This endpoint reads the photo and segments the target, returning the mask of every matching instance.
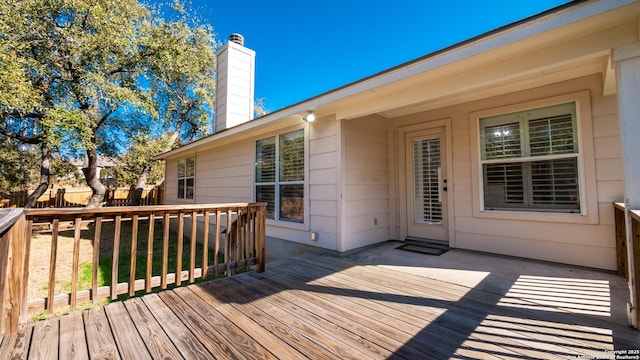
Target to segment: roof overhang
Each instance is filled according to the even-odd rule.
[[[604,91],[615,91],[610,60],[612,47],[639,40],[638,17],[640,6],[639,0],[603,0],[585,1],[581,0],[569,3],[441,50],[314,97],[233,128],[209,136],[160,155],[157,159],[169,159],[193,152],[197,149],[214,147],[228,143],[241,136],[256,134],[276,122],[283,127],[297,123],[309,110],[313,110],[317,117],[332,115],[341,120],[360,117],[375,113],[388,118],[448,105],[457,102],[474,100],[475,97],[514,91],[523,86],[537,86],[595,73],[604,73]]]

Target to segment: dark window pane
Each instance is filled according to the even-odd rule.
[[[186,163],[185,159],[180,159],[182,160],[178,160],[178,177],[181,178],[185,176],[185,173]]]
[[[558,154],[577,153],[577,144],[574,140],[574,132],[572,115],[570,114],[538,119],[529,121],[529,135],[530,151],[532,156],[537,156]]]
[[[275,219],[275,185],[257,185],[256,188],[256,202],[267,202],[266,213],[266,218],[271,219]]]
[[[186,181],[186,198],[189,199],[194,199],[194,178],[187,178]]]
[[[301,129],[279,136],[279,156],[280,162],[279,171],[280,169],[279,178],[280,181],[300,181],[304,180],[304,130]]]
[[[531,167],[533,195],[533,203],[539,207],[570,210],[580,210],[577,158],[571,158],[569,159],[562,159],[532,162]]]
[[[522,163],[505,163],[503,164],[486,164],[483,166],[484,178],[484,194],[485,208],[489,209],[496,208],[504,208],[523,207],[524,203],[524,191]]]
[[[503,124],[495,126],[488,126],[484,128],[484,145],[483,160],[487,160],[518,157],[521,156],[520,127],[518,122]]]
[[[256,142],[256,182],[275,182],[276,176],[275,177],[276,167],[276,148],[275,137],[265,138]]]
[[[195,176],[195,158],[191,157],[186,159],[186,166],[185,175],[186,177],[190,177]]]
[[[185,179],[179,179],[178,182],[178,198],[180,199],[184,199],[185,197]]]
[[[304,221],[304,204],[303,200],[304,192],[304,185],[300,184],[294,185],[280,185],[280,220],[284,220],[289,221],[303,223]]]

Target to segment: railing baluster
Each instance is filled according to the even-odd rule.
[[[167,288],[168,259],[169,240],[170,220],[170,214],[168,211],[164,213],[163,222],[164,227],[163,234],[163,245],[162,262],[161,285],[162,290]]]
[[[92,283],[91,296],[93,304],[97,304],[98,298],[97,300],[98,294],[97,290],[98,286],[98,279],[99,263],[100,255],[99,257],[100,249],[101,232],[102,226],[102,216],[97,216],[95,222],[94,236],[93,245],[93,254],[92,277]]]
[[[254,206],[252,206],[252,235],[251,252],[250,256],[255,258],[256,254],[256,246],[257,226],[257,222],[258,208]]]
[[[154,237],[155,215],[156,214],[152,212],[149,216],[149,226],[147,248],[146,276],[145,287],[145,292],[147,293],[151,292],[152,271],[152,267],[154,244],[153,245]]]
[[[59,219],[54,217],[52,224],[52,232],[51,247],[50,260],[49,277],[48,288],[47,309],[49,314],[53,313],[54,302],[55,292],[55,275],[57,255],[58,240],[59,224]]]
[[[20,313],[20,321],[23,322],[27,320],[27,305],[28,283],[29,267],[30,257],[30,253],[32,234],[33,224],[33,220],[28,220],[26,224],[25,234],[25,241],[22,247],[22,256],[23,261],[22,266],[22,284],[24,285],[22,289],[20,305],[19,309]]]
[[[203,216],[204,216],[203,237],[203,246],[202,269],[202,279],[205,279],[208,274],[208,253],[209,227],[209,210],[205,210]]]
[[[192,223],[191,227],[190,260],[189,279],[189,283],[193,283],[195,280],[195,266],[196,254],[197,220],[197,213],[198,212],[194,211],[191,213]]]
[[[178,223],[177,254],[176,265],[175,278],[175,282],[176,286],[181,286],[182,276],[182,259],[183,251],[184,229],[184,214],[181,210],[178,217]]]
[[[225,236],[225,254],[224,258],[225,264],[225,274],[230,277],[231,273],[231,263],[230,254],[232,243],[231,239],[232,235],[231,233],[232,227],[232,210],[227,208],[227,226]]]
[[[118,282],[118,273],[119,251],[120,238],[121,226],[121,215],[119,214],[115,216],[115,224],[113,244],[113,259],[112,263],[111,294],[111,299],[115,300],[118,296],[118,292],[117,288]]]
[[[221,219],[221,213],[220,209],[216,209],[216,224],[215,237],[214,252],[215,250],[214,259],[214,277],[218,276],[219,255],[220,249],[220,235],[221,223],[220,225]]]
[[[240,269],[239,262],[242,257],[243,259],[243,255],[244,229],[244,209],[240,208],[238,211],[237,232],[235,264],[236,264],[236,273]]]
[[[135,214],[132,218],[132,223],[131,246],[130,260],[129,279],[129,296],[135,296],[136,265],[137,255],[137,243],[138,231],[139,215]]]
[[[256,263],[256,272],[265,272],[265,244],[266,232],[265,228],[266,224],[266,209],[263,205],[259,209],[259,214],[258,219],[259,221],[257,235],[258,233],[256,244],[257,242],[256,251]]]
[[[72,272],[72,278],[71,289],[70,304],[72,310],[76,307],[77,299],[77,293],[79,265],[80,242],[81,228],[82,218],[76,215],[74,223],[74,245],[73,249]]]

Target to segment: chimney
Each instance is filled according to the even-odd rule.
[[[254,116],[254,86],[255,54],[253,50],[244,47],[244,36],[235,33],[230,35],[228,43],[217,52],[217,64],[216,97],[214,131],[216,133],[252,120]]]

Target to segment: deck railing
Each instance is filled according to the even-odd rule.
[[[0,233],[0,293],[3,297],[3,306],[0,321],[0,335],[15,333],[19,322],[25,321],[32,314],[44,311],[52,313],[56,310],[73,310],[81,303],[89,301],[95,303],[104,298],[115,299],[124,294],[129,296],[193,282],[201,278],[232,274],[255,265],[255,270],[261,272],[265,267],[265,203],[242,203],[244,204],[173,205],[128,207],[49,209],[17,209],[21,214],[12,226]],[[43,253],[42,244],[49,253],[48,260],[34,265],[48,268],[45,290],[48,294],[41,298],[29,299],[29,269],[33,242],[38,242],[38,251]],[[79,285],[81,241],[91,245],[90,288],[81,289]],[[71,263],[70,291],[56,292],[60,271],[56,268],[61,256]],[[74,240],[70,253],[60,253],[58,245],[65,233]],[[111,279],[106,285],[100,285],[100,281],[105,275]]]
[[[629,281],[629,272],[632,271],[634,275],[635,284],[636,304],[640,304],[640,210],[629,210],[629,222],[631,226],[630,233],[633,243],[633,249],[635,249],[633,256],[633,269],[630,269],[627,252],[627,235],[625,203],[614,203],[615,228],[617,257],[617,273]],[[637,323],[640,323],[640,312],[637,312],[638,316]]]

